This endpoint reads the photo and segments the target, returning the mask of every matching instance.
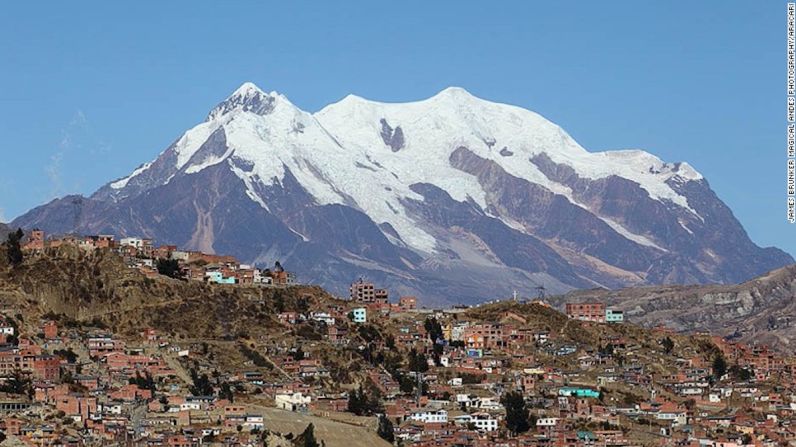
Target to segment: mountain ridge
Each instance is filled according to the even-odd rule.
[[[617,287],[651,283],[736,283],[794,261],[779,249],[757,247],[700,173],[686,163],[667,163],[641,150],[589,153],[559,127],[532,111],[480,99],[455,86],[425,100],[407,103],[379,103],[351,95],[312,114],[299,109],[284,96],[246,83],[212,109],[205,120],[187,131],[150,162],[142,164],[127,176],[107,183],[88,198],[68,197],[31,210],[12,223],[28,228],[37,226],[52,232],[102,232],[120,235],[137,234],[192,249],[232,253],[249,262],[295,261],[300,276],[343,294],[346,282],[363,275],[403,293],[427,296],[431,302],[445,302],[455,295],[468,302],[543,286],[554,292],[597,286]],[[513,253],[512,247],[523,247],[523,254]],[[315,256],[316,264],[300,256]]]

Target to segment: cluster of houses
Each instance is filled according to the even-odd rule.
[[[375,367],[366,380],[382,397],[384,415],[395,423],[394,434],[406,446],[457,446],[506,445],[529,446],[610,445],[674,445],[705,446],[780,445],[785,440],[796,439],[796,428],[789,423],[796,412],[796,359],[778,354],[763,346],[750,346],[715,336],[706,340],[721,352],[724,359],[738,371],[749,371],[748,377],[736,377],[730,372],[719,378],[710,359],[689,347],[667,361],[668,374],[658,372],[666,348],[659,346],[652,350],[638,341],[615,334],[603,336],[600,347],[571,341],[553,327],[538,327],[517,312],[506,310],[493,320],[472,319],[464,309],[426,310],[412,306],[384,305],[385,294],[362,280],[352,284],[349,302],[327,313],[285,314],[280,319],[286,327],[310,320],[327,322],[326,338],[337,345],[363,342],[342,323],[351,307],[367,309],[373,317],[367,323],[391,326],[397,350],[413,349],[426,354],[429,369],[422,374],[404,371],[412,380],[422,382],[423,395],[405,389],[399,378]],[[299,386],[280,396],[281,408],[309,412],[341,411],[347,407],[344,397],[332,397],[321,388]],[[567,317],[594,327],[622,324],[622,312],[610,310],[600,302],[566,306]],[[529,413],[529,430],[516,436],[507,434],[506,410],[500,397],[509,390],[521,391]],[[277,360],[277,364],[297,372],[298,377],[314,377],[328,373],[307,357],[298,363],[289,358]],[[431,341],[426,322],[432,319],[440,323],[441,339]],[[654,333],[658,340],[677,336],[664,328],[657,328]],[[386,342],[376,341],[374,348],[388,350]]]
[[[257,432],[264,428],[264,415],[245,405],[235,404],[216,395],[195,395],[186,390],[175,366],[179,369],[180,359],[190,356],[190,351],[172,343],[152,329],[143,330],[134,345],[112,334],[91,331],[85,332],[76,327],[62,328],[53,320],[42,320],[36,336],[30,337],[19,329],[23,324],[6,315],[0,325],[0,429],[4,439],[12,437],[23,446],[66,445],[71,446],[128,444],[136,440],[138,445],[196,446],[209,436],[218,436],[229,445],[261,445]],[[180,427],[176,429],[159,430],[160,427]],[[209,423],[215,427],[203,429]]]
[[[110,444],[196,446],[214,441],[235,446],[263,445],[262,433],[277,429],[271,411],[290,412],[343,419],[350,418],[357,387],[379,403],[361,418],[385,418],[391,422],[391,434],[401,445],[423,447],[533,446],[537,447],[665,445],[699,447],[782,446],[796,441],[796,359],[759,345],[749,345],[721,337],[688,337],[658,327],[637,340],[638,330],[629,330],[622,313],[601,303],[568,303],[564,310],[568,320],[540,319],[523,307],[499,303],[466,308],[419,309],[416,297],[404,296],[391,301],[388,292],[362,279],[352,282],[348,299],[322,300],[307,308],[290,308],[276,314],[270,335],[223,342],[238,349],[248,361],[222,368],[199,339],[188,342],[146,327],[135,338],[48,319],[24,322],[9,308],[0,322],[0,432],[26,445],[79,445]],[[169,246],[153,248],[145,239],[86,238],[83,243],[46,240],[41,233],[28,239],[25,250],[45,250],[52,243],[116,250],[131,263],[155,259],[176,259],[188,278],[207,281],[234,277],[246,285],[250,269],[230,258],[178,250]],[[524,426],[515,430],[504,398],[510,393],[519,393],[526,417]],[[699,346],[711,346],[709,357]]]
[[[262,269],[248,264],[241,263],[233,256],[210,254],[197,251],[180,250],[176,245],[161,245],[156,247],[151,239],[136,237],[125,237],[117,241],[113,235],[47,237],[44,231],[35,228],[28,235],[22,247],[24,251],[31,253],[43,252],[46,248],[55,248],[65,245],[75,246],[87,252],[92,252],[98,249],[112,250],[122,256],[128,267],[137,269],[149,276],[159,275],[158,262],[162,260],[176,261],[178,266],[178,276],[186,279],[218,284],[260,285],[269,286],[285,286],[294,283],[294,275],[283,268],[277,261],[273,268]]]

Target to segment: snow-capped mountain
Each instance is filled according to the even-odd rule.
[[[554,292],[594,286],[614,287],[644,283],[737,282],[794,261],[780,249],[756,247],[729,210],[710,189],[706,180],[687,163],[666,163],[641,149],[590,153],[556,125],[537,114],[518,107],[481,100],[459,88],[448,88],[428,100],[390,105],[350,95],[314,114],[303,111],[278,92],[267,93],[247,82],[152,161],[142,165],[126,177],[107,184],[89,198],[67,197],[36,208],[12,223],[57,232],[140,234],[188,248],[234,254],[244,260],[264,263],[279,259],[307,282],[318,282],[340,293],[355,277],[366,276],[402,294],[414,293],[431,301],[471,301],[508,295],[514,289],[530,294],[539,284]]]

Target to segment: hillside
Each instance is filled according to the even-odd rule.
[[[545,304],[504,301],[464,309],[396,311],[384,316],[370,306],[367,321],[356,324],[348,311],[363,304],[337,300],[316,286],[263,287],[214,285],[147,275],[126,266],[116,252],[100,249],[90,252],[66,245],[28,256],[13,268],[0,256],[0,314],[30,343],[76,357],[59,368],[80,368],[81,379],[101,376],[102,393],[119,396],[119,388],[129,386],[156,393],[139,399],[148,405],[129,410],[131,421],[143,418],[172,426],[177,417],[167,406],[191,397],[230,400],[263,417],[265,430],[244,430],[228,423],[223,433],[268,438],[269,444],[290,446],[310,422],[328,447],[386,445],[376,434],[376,414],[389,413],[395,436],[403,436],[408,444],[461,436],[493,444],[514,437],[504,427],[507,414],[500,397],[512,390],[523,393],[530,419],[562,418],[557,430],[571,435],[584,430],[645,446],[658,445],[661,429],[681,426],[655,416],[658,406],[675,409],[683,420],[726,414],[727,409],[743,407],[747,415],[765,416],[748,395],[717,402],[694,397],[692,381],[709,390],[755,381],[755,392],[768,393],[786,380],[792,358],[766,364],[759,360],[779,360],[774,353],[746,349],[707,335],[676,334],[629,324],[600,324],[570,319]],[[755,285],[751,295],[783,291],[792,284],[793,267],[736,287],[739,294]],[[275,408],[278,397],[299,391],[312,399],[313,406],[294,411]],[[442,430],[411,417],[433,408],[449,411],[451,419]],[[495,429],[485,433],[453,418],[485,413],[495,422]],[[201,427],[231,417],[226,410],[214,409],[209,419],[206,411],[189,412]],[[93,352],[87,340],[100,336],[123,344],[112,351]],[[117,366],[122,359],[138,360],[146,355],[146,370]],[[43,334],[43,323],[52,322],[60,328],[60,338]],[[483,400],[483,407],[463,408],[458,399]],[[532,426],[523,439],[533,439],[547,429]],[[565,394],[576,388],[593,394],[584,399]],[[728,374],[711,371],[719,358]],[[145,329],[154,329],[155,341],[143,338]],[[72,382],[71,394],[86,392]],[[562,402],[578,408],[577,414],[566,409]],[[752,376],[748,364],[756,365]]]
[[[779,249],[758,247],[700,173],[685,162],[668,163],[642,150],[588,152],[561,128],[538,114],[516,106],[491,102],[452,86],[422,101],[388,104],[351,95],[312,114],[300,109],[280,93],[264,91],[247,82],[212,109],[205,120],[186,131],[153,160],[142,164],[125,177],[109,182],[89,197],[67,196],[33,209],[14,220],[13,226],[38,227],[52,234],[76,233],[147,237],[186,249],[232,254],[247,263],[282,261],[291,264],[302,281],[321,285],[334,293],[343,295],[350,281],[363,276],[400,294],[421,296],[429,304],[473,303],[544,285],[552,293],[595,287],[612,288],[656,284],[737,283],[794,261]]]
[[[690,331],[706,331],[727,336],[733,335],[744,341],[767,343],[792,352],[796,341],[796,301],[796,264],[778,269],[746,282],[735,285],[683,286],[659,286],[630,288],[613,291],[596,289],[573,292],[563,296],[551,298],[551,302],[560,307],[567,302],[601,301],[625,312],[631,321],[648,326],[664,325],[677,330]]]
[[[16,306],[25,314],[35,318],[48,313],[54,313],[79,322],[101,322],[116,332],[129,335],[137,334],[142,328],[151,327],[183,337],[216,339],[233,338],[245,332],[267,331],[277,326],[275,317],[276,309],[296,309],[300,300],[303,306],[314,306],[328,295],[319,287],[299,286],[285,289],[245,287],[225,288],[197,282],[181,281],[165,277],[149,278],[125,266],[120,256],[103,250],[87,254],[74,247],[63,247],[51,250],[46,256],[28,256],[22,264],[11,270],[2,269],[6,259],[0,260],[0,299],[7,305]]]

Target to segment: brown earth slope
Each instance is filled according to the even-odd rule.
[[[578,291],[562,296],[551,298],[551,303],[562,308],[566,302],[602,301],[613,307],[624,311],[630,321],[647,326],[665,325],[676,330],[687,331],[706,331],[727,336],[734,335],[745,341],[764,343],[792,352],[796,346],[796,265],[791,265],[768,273],[752,280],[737,285],[677,286],[659,286],[631,288],[613,291],[601,289]]]
[[[182,281],[160,276],[150,279],[137,271],[126,267],[119,255],[100,251],[86,254],[73,247],[64,247],[57,250],[50,250],[47,255],[28,256],[22,264],[12,269],[7,268],[5,256],[0,258],[0,303],[26,316],[35,318],[50,313],[62,315],[77,322],[97,322],[123,335],[136,335],[142,328],[152,327],[166,333],[187,338],[230,339],[245,334],[255,336],[277,328],[276,314],[280,311],[315,306],[320,300],[332,298],[318,287],[300,286],[281,288],[238,287],[212,285],[191,281]]]

